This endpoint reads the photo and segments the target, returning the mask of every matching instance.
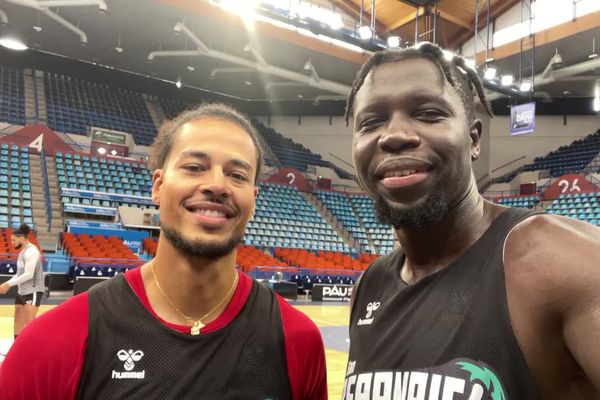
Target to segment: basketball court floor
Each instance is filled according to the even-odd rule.
[[[320,329],[324,340],[326,351],[329,395],[329,399],[339,399],[342,395],[342,389],[347,360],[347,356],[349,344],[348,335],[349,307],[348,303],[336,305],[299,301],[291,303],[311,318]],[[0,304],[0,362],[12,343],[13,333],[13,318],[14,306],[12,301],[2,300]],[[39,315],[53,308],[55,305],[41,305]],[[45,299],[46,303],[51,302],[57,305],[60,301]]]

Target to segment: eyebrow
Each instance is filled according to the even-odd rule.
[[[378,96],[361,109],[357,110],[356,117],[357,118],[363,114],[371,112],[378,109],[382,106],[391,103],[414,104],[435,103],[441,105],[454,113],[454,109],[449,102],[438,94],[415,92],[409,92],[399,98],[394,95],[386,95]]]
[[[181,152],[179,158],[181,159],[187,157],[191,157],[197,159],[201,161],[210,161],[210,157],[207,153],[197,150],[186,150]],[[252,171],[252,167],[248,162],[238,159],[233,158],[226,163],[249,171]]]

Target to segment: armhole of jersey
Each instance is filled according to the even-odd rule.
[[[543,214],[541,213],[535,213],[526,216],[522,219],[517,222],[509,231],[506,235],[504,239],[502,250],[502,265],[504,269],[505,264],[505,260],[506,244],[508,240],[508,239],[514,230],[520,226],[523,222],[527,221],[532,218]]]

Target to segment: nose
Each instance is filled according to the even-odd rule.
[[[379,147],[384,151],[389,152],[397,152],[405,149],[418,147],[421,142],[421,137],[416,132],[409,118],[399,113],[395,113],[389,118],[391,118],[384,131],[379,138],[378,143]]]
[[[231,193],[230,189],[227,184],[226,176],[222,168],[217,167],[213,167],[204,177],[205,179],[201,186],[201,190],[204,195],[208,197],[224,198],[229,197]]]

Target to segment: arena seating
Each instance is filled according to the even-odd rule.
[[[192,104],[185,103],[177,100],[159,97],[159,104],[163,111],[165,115],[168,119],[172,119],[185,110],[191,107]]]
[[[118,272],[123,272],[131,268],[140,267],[143,263],[123,242],[119,237],[111,236],[107,237],[99,235],[75,234],[67,232],[62,232],[62,244],[66,253],[69,257],[73,268],[72,274],[82,276],[112,276]]]
[[[0,146],[0,227],[17,227],[22,223],[33,224],[31,196],[31,189],[29,165],[29,155],[27,147],[20,147],[16,145],[9,145],[5,143]]]
[[[58,178],[60,188],[68,188],[137,196],[150,196],[152,183],[150,171],[141,163],[108,158],[92,157],[75,153],[65,153],[57,152],[55,159]],[[60,198],[63,203],[85,204],[108,207],[112,206],[108,200],[95,200],[64,197]]]
[[[137,145],[148,145],[152,143],[157,131],[141,94],[136,92],[108,86],[100,83],[90,82],[52,73],[45,73],[44,78],[48,124],[50,128],[63,132],[86,135],[89,127],[93,126],[121,131],[132,134]]]
[[[12,228],[0,228],[0,274],[12,273],[16,273],[15,267],[18,254],[19,254],[20,250],[13,248],[11,237]],[[29,241],[41,250],[40,246],[33,231],[31,231],[28,236]]]
[[[247,231],[244,240],[246,245],[252,245],[258,247],[274,247],[303,248],[311,250],[321,250],[351,252],[350,248],[315,209],[313,205],[308,202],[297,189],[293,187],[267,183],[259,183],[259,194],[256,204],[256,211],[253,219],[249,222]]]
[[[154,238],[145,238],[143,241],[142,245],[145,252],[147,254],[151,257],[154,257],[156,254],[158,243],[158,239]]]
[[[25,125],[25,104],[23,71],[0,66],[0,121],[6,122],[19,125]]]
[[[600,192],[596,193],[586,193],[561,195],[558,199],[554,200],[546,210],[548,213],[553,214],[566,216],[588,222],[595,225],[600,226]]]
[[[252,246],[238,246],[236,263],[241,267],[243,272],[250,272],[257,267],[287,267],[287,264]]]
[[[361,249],[365,250],[369,249],[369,244],[367,239],[367,235],[364,229],[361,225],[352,208],[352,206],[347,196],[342,193],[331,191],[316,190],[314,193],[317,198],[331,211],[338,221],[342,223],[346,230],[350,232],[360,245]]]
[[[350,199],[371,241],[374,247],[371,251],[376,254],[386,254],[392,251],[394,247],[394,237],[391,226],[379,223],[374,212],[374,203],[372,199],[365,195],[351,195]]]
[[[549,170],[552,177],[556,177],[570,173],[579,173],[589,164],[600,151],[600,129],[598,131],[582,139],[576,140],[568,146],[563,146],[543,157],[539,157],[535,158],[533,163],[529,164],[524,167],[524,171],[530,171]]]
[[[494,200],[499,204],[510,207],[527,208],[534,208],[539,202],[539,198],[536,196],[513,196],[509,197],[502,197]]]
[[[344,271],[363,271],[369,265],[359,259],[355,259],[343,253],[326,251],[312,252],[302,249],[295,249],[275,248],[275,256],[286,262],[288,265],[302,268],[313,269],[337,270],[340,274]]]

